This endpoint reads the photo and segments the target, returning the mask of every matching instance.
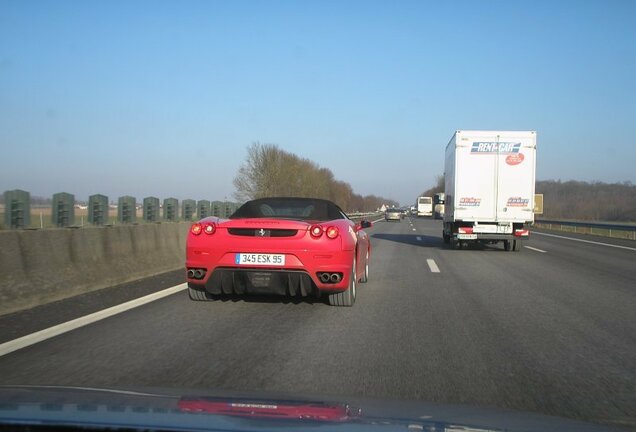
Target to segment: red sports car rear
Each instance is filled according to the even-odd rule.
[[[366,282],[368,275],[368,262],[370,254],[370,244],[368,236],[363,229],[372,226],[367,220],[355,224],[339,207],[327,200],[304,198],[264,198],[247,202],[228,219],[210,217],[193,224],[188,235],[186,251],[186,269],[190,297],[194,300],[211,300],[223,294],[277,294],[291,296],[313,296],[328,295],[330,304],[350,307],[355,302],[357,282]]]

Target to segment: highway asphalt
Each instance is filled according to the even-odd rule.
[[[300,301],[278,297],[235,298],[213,302],[191,302],[183,291],[0,357],[0,384],[37,384],[87,386],[180,387],[222,390],[360,396],[486,406],[536,412],[636,429],[636,243],[588,236],[578,236],[544,231],[534,233],[521,252],[504,252],[500,245],[450,251],[441,240],[441,220],[408,218],[400,222],[378,222],[369,231],[373,245],[369,283],[358,285],[358,297],[354,308],[338,308],[319,301]],[[80,302],[71,300],[0,318],[0,342],[94,311],[130,297],[126,286],[103,291]],[[137,283],[139,295],[171,286],[179,276],[174,273]]]

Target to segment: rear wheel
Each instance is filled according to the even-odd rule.
[[[354,258],[351,272],[349,284],[348,288],[344,292],[329,295],[329,301],[330,305],[337,306],[345,306],[350,307],[355,303],[356,293],[356,287],[357,283],[356,276],[356,262]]]
[[[364,273],[361,279],[360,280],[361,283],[365,283],[368,281],[369,269],[369,254],[368,249],[366,253],[365,264],[365,268]]]
[[[450,237],[450,247],[453,249],[461,249],[462,247],[462,242],[454,237]]]
[[[521,250],[521,246],[522,244],[521,240],[513,240],[513,242],[512,247],[513,251],[518,252]]]
[[[203,287],[189,283],[188,284],[188,293],[191,300],[196,301],[210,301],[214,299]]]
[[[511,242],[508,240],[504,240],[503,242],[504,250],[506,251],[510,251],[511,249]]]
[[[443,233],[443,240],[445,244],[449,244],[450,242],[450,236],[444,232]]]

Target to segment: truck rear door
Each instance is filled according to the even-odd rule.
[[[521,222],[533,220],[536,142],[534,133],[524,133],[516,135],[508,134],[498,136],[497,167],[498,176],[497,185],[497,221]]]
[[[495,221],[497,213],[497,201],[496,197],[497,185],[497,155],[496,146],[492,146],[492,137],[463,134],[457,136],[456,147],[456,160],[455,195],[454,199],[455,209],[455,219],[469,221]]]

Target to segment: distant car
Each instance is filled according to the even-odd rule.
[[[390,208],[385,211],[385,219],[386,221],[393,220],[401,221],[402,217],[402,212],[400,209],[396,208]]]
[[[330,304],[338,306],[351,306],[355,303],[357,282],[367,282],[371,246],[368,235],[363,229],[373,226],[369,221],[354,222],[333,202],[321,199],[281,197],[257,199],[244,204],[228,219],[213,217],[205,218],[192,225],[186,241],[186,267],[189,295],[192,300],[213,300],[215,295],[252,293],[257,294],[267,293],[296,296],[327,295]]]

